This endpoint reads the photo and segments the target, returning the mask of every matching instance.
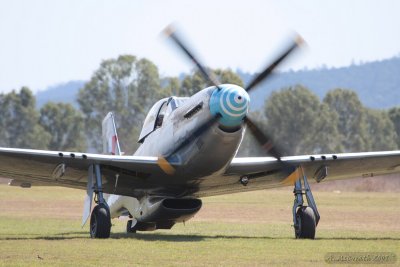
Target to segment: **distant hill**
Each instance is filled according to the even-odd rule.
[[[400,105],[400,57],[394,57],[394,58],[345,67],[339,68],[325,68],[310,70],[291,71],[278,73],[269,80],[258,86],[258,88],[251,92],[252,109],[260,109],[271,92],[286,87],[300,84],[305,86],[314,92],[322,99],[329,90],[336,88],[342,88],[351,89],[357,92],[363,104],[368,107],[381,109],[385,109]],[[43,91],[39,91],[36,95],[38,108],[48,101],[73,103],[72,104],[77,107],[76,98],[77,93],[84,85],[86,81],[71,81],[66,83],[49,87]],[[253,73],[248,73],[238,70],[237,73],[243,80],[246,85],[255,74]],[[185,74],[182,74],[178,77],[182,78]]]
[[[36,93],[37,108],[39,109],[46,103],[50,101],[57,102],[70,103],[77,107],[76,97],[79,89],[83,87],[86,81],[68,81],[70,82],[60,84],[53,86],[47,88]]]
[[[299,84],[303,85],[313,91],[322,99],[329,90],[336,88],[340,88],[351,89],[357,92],[362,102],[365,106],[373,108],[384,109],[400,105],[400,57],[394,57],[394,58],[345,67],[337,68],[293,71],[278,73],[268,81],[260,85],[256,90],[251,93],[252,109],[260,109],[264,104],[266,99],[272,91],[281,89],[281,88]],[[246,73],[239,70],[237,72],[246,85],[250,81],[254,74]]]

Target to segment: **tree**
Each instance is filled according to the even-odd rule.
[[[150,61],[146,59],[138,59],[134,56],[128,55],[123,55],[115,59],[104,60],[92,76],[89,82],[79,91],[78,98],[78,103],[85,119],[85,124],[92,149],[100,151],[101,149],[101,122],[105,115],[110,111],[114,111],[116,120],[117,127],[121,126],[118,130],[119,136],[123,150],[128,153],[132,153],[137,146],[137,138],[145,116],[148,110],[154,102],[163,96],[157,67]]]
[[[395,128],[391,119],[390,118],[388,113],[384,111],[370,109],[366,109],[366,124],[368,143],[368,150],[371,151],[394,150],[398,149],[397,141],[398,137]]]
[[[181,84],[180,92],[180,96],[191,96],[196,93],[203,89],[212,85],[204,78],[200,71],[196,70],[191,75],[187,75],[183,80]],[[243,87],[243,82],[239,76],[230,69],[217,69],[215,70],[209,69],[209,72],[216,77],[218,81],[222,84],[228,83],[238,85]]]
[[[29,88],[23,87],[18,94],[15,90],[7,94],[0,94],[0,145],[6,147],[25,148],[46,149],[48,145],[50,137],[48,133],[38,124],[39,113],[35,108],[35,98]]]
[[[327,106],[321,103],[317,96],[305,87],[297,86],[287,88],[277,92],[273,92],[270,97],[266,102],[265,111],[265,115],[267,119],[267,130],[274,139],[274,142],[283,150],[284,155],[291,155],[338,152],[342,149],[340,145],[339,135],[336,128],[338,118],[335,113],[330,113]]]
[[[175,96],[179,96],[180,94],[180,86],[181,86],[179,78],[175,77],[169,77],[162,79],[161,83],[163,87],[163,89],[162,91],[165,95],[165,97],[174,95]]]
[[[354,152],[365,151],[368,149],[368,145],[365,110],[357,95],[354,91],[342,89],[335,89],[327,93],[323,101],[328,107],[330,113],[337,113],[338,117],[337,125],[336,126],[341,136],[341,142],[342,146],[346,152]]]
[[[226,70],[221,69],[217,69],[213,71],[219,81],[223,84],[234,84],[239,86],[244,87],[244,85],[242,79],[234,72],[230,69],[224,69]]]
[[[394,126],[397,136],[397,141],[396,139],[397,145],[400,149],[400,107],[396,107],[391,109],[390,109],[388,113],[389,117],[391,120]]]
[[[211,85],[203,78],[203,77],[200,72],[201,71],[194,71],[192,75],[186,75],[184,79],[182,80],[181,85],[179,92],[179,96],[186,96],[188,97],[193,95],[199,91]]]
[[[70,104],[49,102],[41,108],[39,123],[51,136],[48,148],[51,150],[76,151],[86,151],[86,138],[84,134],[84,123],[82,114],[78,111]]]

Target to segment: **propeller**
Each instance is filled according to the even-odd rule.
[[[247,126],[247,127],[255,138],[258,143],[259,143],[266,153],[278,159],[279,160],[280,159],[282,154],[280,152],[279,148],[276,148],[270,137],[265,133],[247,116],[244,118],[244,122]]]
[[[291,39],[291,43],[285,51],[284,53],[283,53],[279,56],[269,65],[265,68],[263,72],[259,73],[259,75],[254,78],[246,87],[245,90],[248,92],[258,85],[261,82],[270,76],[275,68],[281,63],[297,48],[303,44],[304,42],[300,35],[297,35],[292,41]]]
[[[286,175],[292,174],[295,170],[294,166],[291,165],[281,160],[282,154],[280,149],[273,143],[272,138],[271,138],[264,132],[247,116],[244,118],[244,122],[247,126],[247,127],[252,134],[265,152],[266,153],[277,159],[282,167],[283,170]]]
[[[197,67],[200,71],[203,76],[210,84],[216,86],[218,89],[220,84],[214,76],[210,73],[207,70],[194,55],[187,47],[183,42],[176,30],[172,25],[168,25],[164,32],[167,36],[171,38],[171,39]]]
[[[285,162],[281,161],[282,154],[279,149],[274,144],[269,136],[265,133],[247,116],[246,116],[242,122],[247,125],[249,130],[266,153],[276,158],[280,163],[284,172],[288,174],[293,174],[294,167]],[[198,137],[204,133],[208,129],[214,126],[219,120],[220,116],[216,115],[201,125],[188,137],[167,156],[159,157],[158,162],[161,169],[168,174],[171,175],[175,173],[175,169],[171,163],[171,159],[175,157],[181,150],[193,142]],[[297,48],[305,41],[298,35],[295,39],[293,39],[287,49],[251,81],[245,89],[248,92],[253,89],[272,74],[276,67],[280,64]],[[181,38],[178,35],[175,29],[170,24],[164,31],[184,53],[189,59],[193,61],[204,77],[209,83],[220,89],[218,80],[210,74],[207,70],[183,43]]]

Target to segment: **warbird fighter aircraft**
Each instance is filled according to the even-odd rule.
[[[220,84],[189,50],[177,33],[170,27],[165,31],[171,39],[196,65],[211,86],[189,97],[170,97],[157,101],[147,115],[138,140],[141,145],[133,156],[122,155],[112,112],[108,114],[103,121],[103,134],[104,154],[98,154],[24,149],[0,148],[0,176],[14,178],[9,184],[27,187],[34,185],[55,185],[87,190],[87,196],[85,201],[82,224],[90,217],[90,235],[94,238],[106,238],[110,236],[111,218],[127,214],[130,219],[127,224],[127,232],[146,231],[160,229],[171,229],[176,223],[187,221],[199,211],[202,205],[202,197],[279,187],[293,184],[295,198],[292,212],[296,238],[314,238],[317,225],[320,217],[308,181],[309,176],[318,183],[329,175],[329,179],[341,179],[362,176],[371,176],[400,172],[400,151],[384,152],[297,156],[283,157],[267,135],[261,131],[248,115],[250,100],[248,93],[271,74],[274,69],[293,51],[303,43],[300,37],[295,38],[282,55],[278,56],[274,62],[263,71],[245,88],[231,84]],[[269,156],[265,157],[241,158],[235,157],[246,129],[252,133]],[[97,205],[91,210],[93,196]],[[302,195],[306,195],[307,207]]]

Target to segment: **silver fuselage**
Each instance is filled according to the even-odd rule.
[[[245,131],[245,127],[241,124],[231,127],[222,127],[221,123],[216,123],[197,137],[191,140],[190,144],[179,151],[177,157],[180,161],[175,165],[176,173],[171,179],[185,179],[194,183],[192,184],[200,183],[202,178],[224,172],[226,167],[236,155]],[[156,156],[156,157],[169,155],[176,147],[189,137],[200,126],[210,120],[214,116],[210,111],[210,99],[216,87],[209,87],[197,93],[191,97],[165,117],[160,127],[156,127],[151,133],[147,135],[143,142],[134,154],[138,156]],[[139,212],[143,212],[144,208],[148,207],[149,198],[156,198],[164,196],[147,196],[142,199],[131,198],[133,197],[111,195],[108,200],[112,217],[120,216],[123,210],[127,209],[134,218],[139,218]],[[196,106],[202,106],[193,115],[187,116]]]

